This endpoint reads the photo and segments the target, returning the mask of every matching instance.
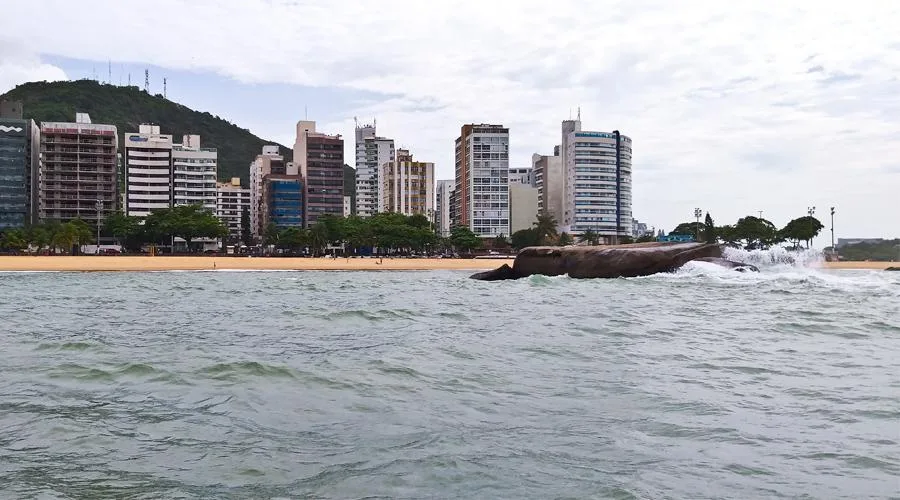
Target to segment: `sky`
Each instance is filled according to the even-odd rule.
[[[644,223],[667,230],[693,218],[694,207],[710,212],[717,223],[734,223],[740,216],[760,214],[780,226],[816,207],[816,215],[830,228],[829,207],[835,206],[835,237],[900,237],[900,29],[900,2],[860,0],[852,3],[823,1],[757,2],[614,0],[589,2],[578,0],[491,2],[468,0],[341,2],[270,0],[155,0],[151,6],[115,0],[0,0],[0,9],[9,20],[0,32],[0,93],[26,81],[91,78],[143,85],[143,68],[149,68],[151,93],[162,93],[162,77],[167,79],[167,98],[232,121],[261,137],[292,146],[296,121],[308,116],[321,131],[345,135],[348,163],[352,163],[354,116],[362,123],[377,120],[378,133],[411,150],[418,161],[434,161],[438,178],[453,178],[453,144],[463,123],[502,123],[510,128],[511,167],[530,166],[532,153],[550,154],[560,139],[560,122],[581,111],[583,130],[620,131],[633,139],[633,213]],[[822,234],[816,246],[828,246],[830,235]]]

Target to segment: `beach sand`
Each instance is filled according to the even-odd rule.
[[[214,256],[9,256],[0,256],[0,271],[152,271],[185,270],[369,270],[486,270],[498,267],[505,263],[512,266],[512,259],[412,259],[400,258],[379,260],[375,258],[271,258]]]

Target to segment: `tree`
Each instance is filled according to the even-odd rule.
[[[744,241],[746,250],[761,249],[765,249],[781,241],[776,228],[770,221],[752,216],[747,216],[740,219],[734,227],[734,234],[731,236]]]
[[[62,249],[68,253],[73,253],[73,248],[75,245],[79,238],[79,231],[77,226],[69,223],[59,225],[53,233],[51,239],[51,243],[54,247]]]
[[[264,246],[277,245],[279,237],[279,230],[277,226],[273,223],[269,223],[266,227],[263,234],[263,242]]]
[[[0,236],[0,249],[8,251],[18,252],[23,250],[28,247],[25,231],[18,229],[9,229]]]
[[[302,229],[297,227],[289,227],[279,233],[276,246],[279,248],[288,250],[292,253],[297,253],[305,247],[308,239],[306,232]]]
[[[564,232],[559,234],[557,241],[557,246],[565,246],[573,244],[573,239],[568,233]]]
[[[591,229],[586,229],[579,238],[579,242],[586,243],[592,246],[598,245],[600,241],[600,235]]]
[[[240,239],[244,246],[252,246],[254,242],[253,241],[250,216],[249,210],[246,206],[242,211],[241,218],[241,230]]]
[[[494,239],[492,247],[497,248],[506,248],[510,246],[509,241],[504,234],[500,234]]]
[[[328,228],[322,223],[317,222],[308,230],[308,242],[314,256],[320,256],[328,242]]]
[[[519,250],[523,248],[539,245],[539,241],[535,227],[534,228],[525,229],[514,232],[511,236],[511,245],[514,249]]]
[[[792,241],[794,247],[799,247],[799,241],[806,241],[808,249],[812,239],[819,234],[824,227],[819,220],[812,216],[805,216],[791,220],[784,228],[779,231],[779,235],[786,240]]]
[[[130,249],[139,249],[143,242],[143,230],[140,218],[128,216],[119,210],[107,217],[104,223],[104,230],[115,238],[121,246]]]
[[[539,244],[551,244],[558,237],[557,228],[558,223],[553,215],[546,212],[544,212],[537,215],[534,225]]]
[[[709,212],[707,212],[706,215],[703,230],[704,239],[706,243],[713,243],[713,244],[717,242],[717,238],[714,221]]]
[[[464,252],[470,252],[480,247],[482,243],[481,239],[466,226],[455,226],[451,229],[451,233],[449,239],[452,245],[457,249]]]
[[[636,239],[635,242],[637,243],[641,243],[652,242],[656,241],[656,237],[654,235],[650,234],[644,234]]]
[[[634,243],[634,238],[630,235],[625,235],[618,237],[618,243],[621,244],[630,244]]]
[[[703,224],[696,222],[687,222],[679,224],[668,234],[673,235],[690,236],[695,237],[703,230],[704,226]]]

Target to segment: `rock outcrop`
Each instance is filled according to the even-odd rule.
[[[696,261],[706,262],[714,264],[741,272],[751,271],[752,272],[759,272],[759,269],[755,265],[728,260],[723,258],[711,257],[702,257],[704,258],[694,259]]]
[[[611,278],[644,276],[664,272],[672,272],[692,260],[704,258],[722,258],[722,251],[720,245],[700,243],[644,243],[627,245],[605,246],[529,247],[519,252],[511,269],[505,265],[498,269],[473,275],[472,279],[492,280],[515,279],[537,274],[549,276],[567,275],[573,278]]]

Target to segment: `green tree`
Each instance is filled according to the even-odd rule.
[[[276,246],[279,248],[287,250],[295,254],[301,251],[306,245],[308,240],[306,231],[297,227],[289,227],[279,233]]]
[[[654,235],[650,234],[646,234],[639,237],[634,241],[637,243],[643,243],[652,242],[656,241],[656,237]]]
[[[263,244],[267,246],[273,245],[277,245],[279,238],[280,234],[278,227],[273,223],[269,223],[266,227],[263,233]]]
[[[471,231],[468,227],[459,225],[461,226],[455,226],[451,229],[451,233],[449,239],[455,249],[468,253],[480,247],[482,243],[481,238]]]
[[[51,245],[64,251],[70,254],[74,253],[74,248],[79,239],[79,227],[70,223],[65,223],[56,227],[51,238]]]
[[[504,234],[500,234],[495,238],[493,242],[492,247],[496,249],[499,248],[507,248],[510,246],[510,242]]]
[[[679,224],[668,234],[672,235],[691,236],[696,238],[698,234],[702,233],[704,226],[702,223],[694,222],[687,222]]]
[[[765,249],[781,241],[778,231],[774,225],[768,220],[751,216],[747,216],[740,219],[734,227],[734,237],[745,242],[745,248],[749,250],[756,249]]]
[[[634,238],[630,235],[624,235],[618,237],[618,244],[631,244],[635,242]]]
[[[104,222],[104,231],[116,238],[120,245],[130,250],[140,249],[144,241],[143,235],[144,231],[141,222],[140,218],[129,216],[120,211],[117,211],[106,218]]]
[[[321,256],[328,241],[328,230],[325,224],[316,222],[308,231],[308,243],[312,251],[314,256]]]
[[[535,246],[539,246],[539,239],[535,228],[528,228],[530,229],[525,229],[514,232],[511,236],[511,244],[514,249],[519,250],[523,248]]]
[[[785,239],[792,242],[794,247],[799,247],[799,241],[805,241],[809,249],[811,240],[819,234],[824,227],[819,220],[812,216],[805,216],[791,220],[784,228],[779,231],[780,236]]]
[[[246,206],[242,211],[241,218],[241,233],[240,235],[241,243],[246,246],[252,246],[254,242],[253,241],[250,216],[249,210]]]
[[[25,231],[21,229],[8,229],[0,237],[0,249],[8,251],[18,252],[27,249],[28,245]]]
[[[558,222],[552,214],[544,212],[537,215],[536,220],[533,226],[536,232],[538,238],[539,244],[546,245],[550,244],[558,238],[557,228]]]
[[[716,228],[712,217],[708,211],[706,214],[705,221],[703,227],[703,231],[704,241],[707,243],[716,243],[717,241]]]
[[[600,240],[600,235],[592,229],[586,229],[579,238],[579,241],[583,243],[587,243],[588,245],[595,246],[599,244]]]
[[[559,234],[557,241],[557,246],[565,246],[573,244],[573,239],[568,233],[564,232]]]

